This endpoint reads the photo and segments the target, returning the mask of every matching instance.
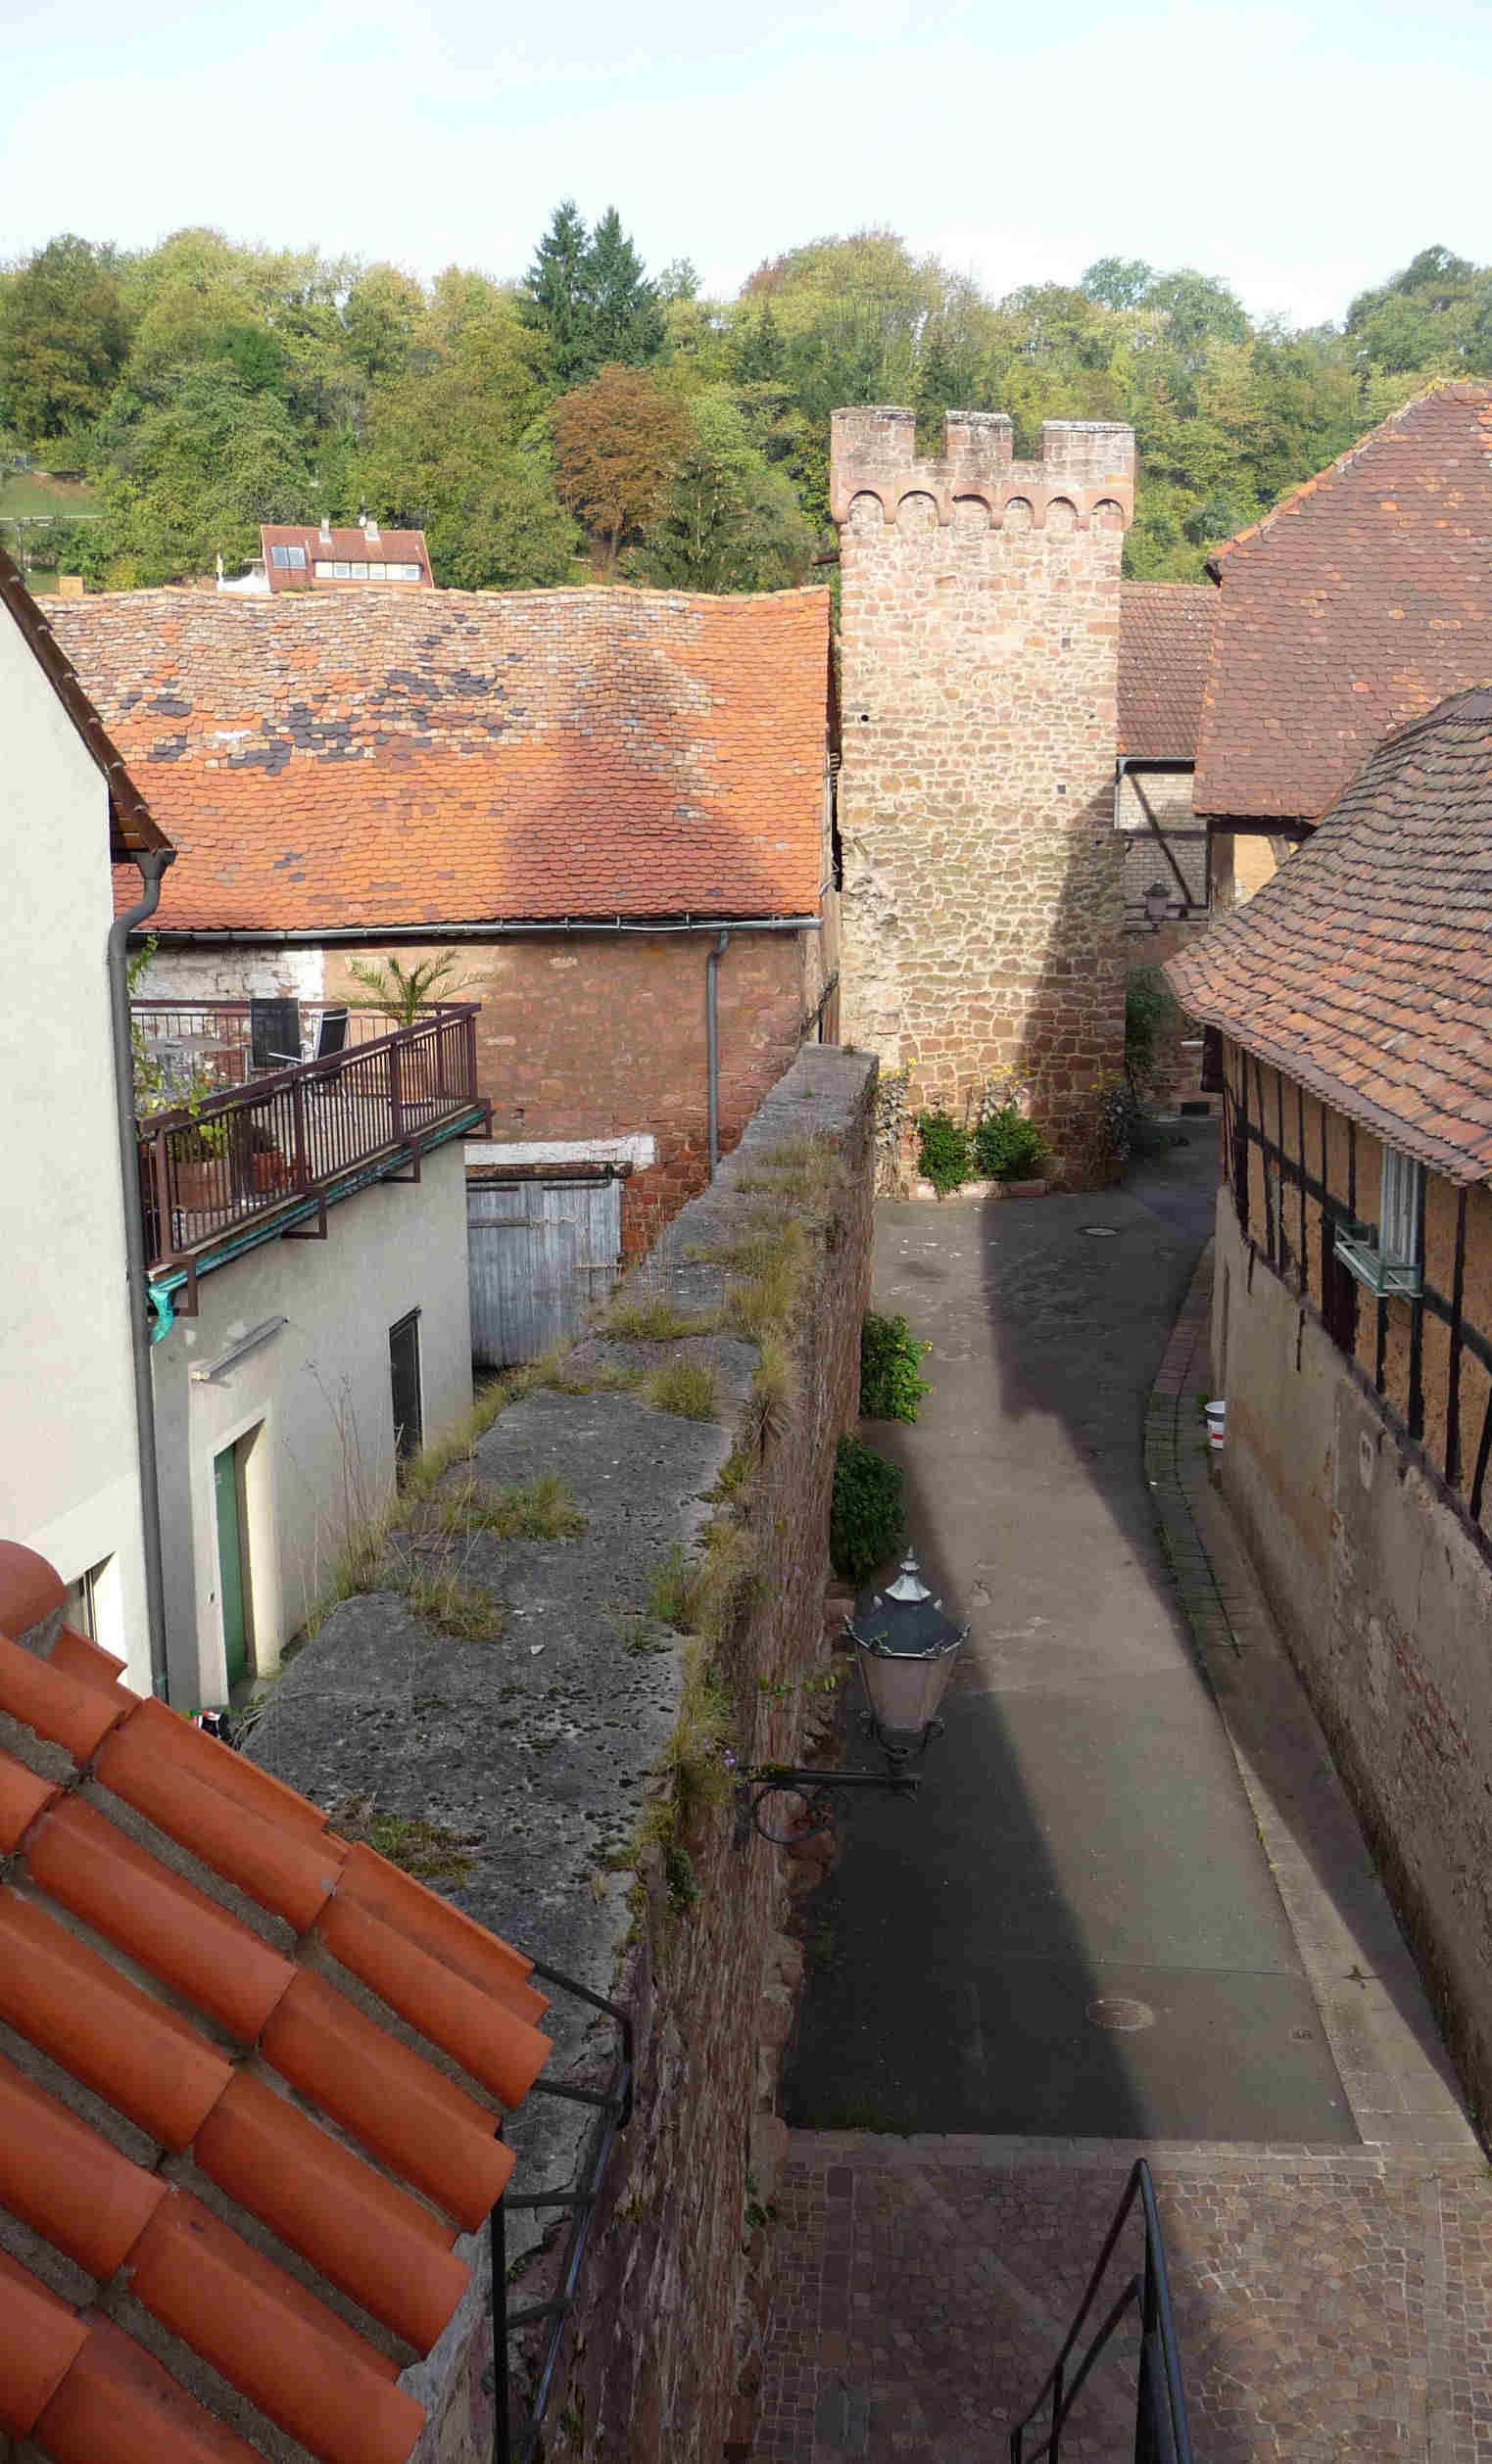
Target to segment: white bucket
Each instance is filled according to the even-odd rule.
[[[1204,1408],[1207,1424],[1209,1444],[1212,1449],[1219,1451],[1224,1449],[1226,1438],[1226,1400],[1218,1399],[1205,1402]]]

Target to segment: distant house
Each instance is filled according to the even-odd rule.
[[[225,595],[261,597],[291,591],[351,589],[371,583],[429,590],[435,586],[423,530],[383,530],[373,517],[363,515],[357,526],[310,525],[261,526],[261,555],[243,573],[229,577],[219,569],[217,591]]]
[[[1213,887],[1208,829],[1192,811],[1192,782],[1217,594],[1208,586],[1125,580],[1121,583],[1115,824],[1124,833],[1123,926],[1131,970],[1163,960],[1211,920]],[[1159,1056],[1152,1091],[1157,1100],[1196,1105],[1200,1094],[1201,1040],[1182,1019],[1169,1052]]]
[[[114,594],[52,609],[52,620],[178,840],[181,884],[151,923],[158,953],[143,990],[157,999],[294,995],[311,1004],[359,997],[350,962],[414,967],[450,947],[458,955],[447,991],[476,1002],[479,1095],[492,1106],[492,1137],[468,1147],[478,1291],[496,1316],[477,1327],[479,1358],[516,1357],[554,1339],[608,1283],[621,1245],[638,1246],[696,1189],[806,1039],[834,1033],[837,963],[829,725],[829,603],[822,590],[718,599],[614,589],[510,593],[286,592],[267,604],[160,592]]]
[[[11,1166],[0,1189],[0,1235],[10,1298],[0,1322],[0,1528],[55,1564],[72,1589],[72,1623],[126,1665],[129,1681],[186,1706],[220,1705],[235,1682],[271,1668],[325,1583],[351,1520],[377,1510],[392,1492],[397,1456],[456,1422],[471,1401],[471,1360],[462,1136],[486,1125],[476,1087],[474,1007],[460,1003],[405,1030],[373,1018],[301,1020],[293,1003],[128,1010],[123,929],[150,920],[156,885],[177,855],[14,567],[0,557],[0,727],[7,751],[0,799],[11,851],[10,917],[20,952],[0,1001],[0,1100]],[[236,1047],[241,1065],[214,1091],[222,1056]]]
[[[1245,896],[1321,819],[1383,736],[1450,694],[1492,676],[1492,580],[1485,544],[1492,535],[1492,386],[1456,382],[1437,386],[1407,405],[1215,552],[1207,568],[1220,592],[1202,710],[1193,802],[1212,829],[1218,904]]]
[[[1227,1408],[1223,1473],[1314,1698],[1451,2022],[1452,2039],[1483,2110],[1492,2099],[1492,688],[1454,695],[1387,737],[1285,867],[1168,966],[1177,996],[1223,1037],[1227,1175],[1219,1196],[1212,1370]],[[1284,795],[1304,805],[1305,769]]]

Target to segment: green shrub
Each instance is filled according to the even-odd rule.
[[[973,1155],[976,1171],[981,1177],[1002,1181],[1039,1178],[1051,1151],[1038,1127],[1011,1102],[987,1113],[973,1136]]]
[[[862,1324],[860,1369],[860,1410],[863,1417],[916,1422],[921,1398],[932,1389],[918,1374],[919,1359],[931,1348],[914,1337],[903,1314],[890,1317],[868,1310]]]
[[[1147,1099],[1159,1074],[1165,1050],[1176,1032],[1179,1009],[1159,967],[1148,965],[1134,969],[1127,978],[1125,1018],[1125,1071],[1137,1106]]]
[[[895,1552],[904,1531],[903,1477],[901,1470],[856,1439],[842,1436],[838,1445],[832,1496],[830,1546],[833,1570],[843,1579],[858,1582]]]
[[[972,1168],[971,1143],[967,1128],[955,1122],[943,1108],[921,1112],[917,1117],[919,1140],[919,1170],[941,1197],[957,1189],[970,1177]]]

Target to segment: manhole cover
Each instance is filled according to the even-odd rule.
[[[1096,1224],[1081,1227],[1083,1237],[1102,1238],[1117,1237],[1117,1227]]]
[[[1155,2013],[1139,1999],[1121,1996],[1102,1996],[1086,2005],[1085,2015],[1088,2021],[1098,2027],[1117,2032],[1135,2032],[1155,2024]]]

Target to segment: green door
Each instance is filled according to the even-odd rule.
[[[243,1555],[236,1450],[231,1445],[215,1458],[215,1482],[219,1581],[228,1683],[230,1687],[246,1676],[248,1659],[243,1576]]]

